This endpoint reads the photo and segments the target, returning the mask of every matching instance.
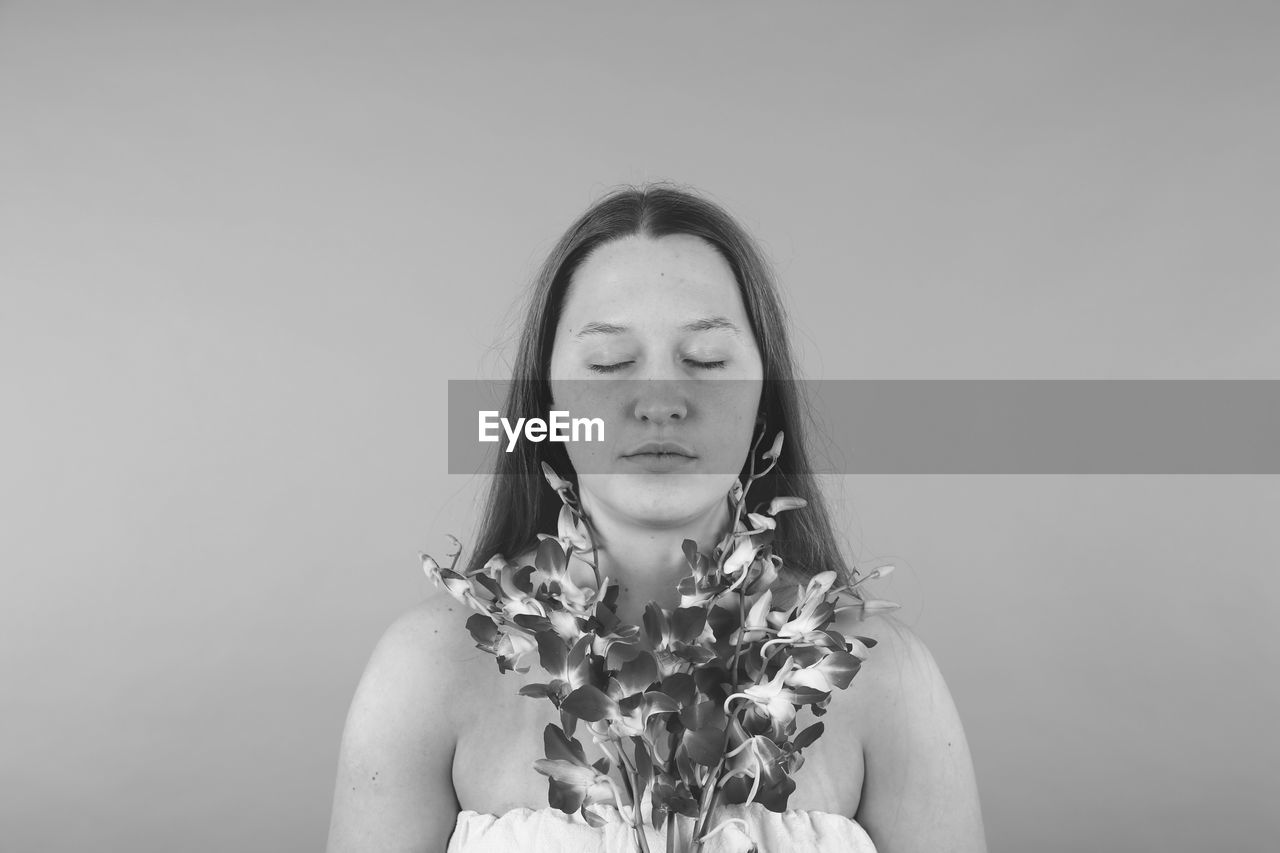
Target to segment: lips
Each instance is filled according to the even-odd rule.
[[[623,455],[628,457],[642,455],[665,456],[681,456],[695,459],[694,453],[685,446],[675,442],[665,441],[648,441],[634,448]]]

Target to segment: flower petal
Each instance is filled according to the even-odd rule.
[[[757,550],[761,547],[752,542],[751,537],[747,536],[737,545],[734,551],[725,562],[724,569],[725,574],[734,574],[751,563],[755,556]]]
[[[775,515],[779,512],[802,508],[807,506],[807,501],[801,498],[795,497],[775,497],[770,503],[767,513],[770,515]]]
[[[594,722],[609,718],[614,718],[620,716],[620,709],[618,703],[598,688],[590,684],[583,684],[570,693],[562,703],[562,709],[585,721]]]

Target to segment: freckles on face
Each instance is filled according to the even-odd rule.
[[[659,238],[629,237],[600,246],[576,270],[563,303],[552,351],[550,376],[555,407],[604,417],[607,437],[603,445],[584,443],[566,445],[578,474],[634,471],[622,462],[624,453],[650,439],[675,440],[692,453],[696,462],[681,473],[717,474],[716,482],[737,475],[751,442],[764,370],[733,270],[715,248],[699,238],[683,234]],[[655,474],[654,481],[669,484],[681,475]]]
[[[590,253],[573,274],[562,304],[551,353],[551,378],[678,378],[682,367],[698,378],[759,378],[762,374],[760,356],[733,271],[718,251],[705,241],[687,234],[655,238],[633,236],[604,244]],[[698,369],[717,373],[695,373]]]

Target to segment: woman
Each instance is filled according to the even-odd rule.
[[[604,442],[521,442],[501,459],[470,568],[477,571],[493,554],[518,555],[517,564],[531,563],[539,532],[554,532],[561,501],[540,474],[543,460],[572,481],[597,538],[600,573],[620,583],[619,617],[637,625],[645,602],[678,606],[677,582],[689,572],[680,544],[691,538],[707,553],[732,524],[726,497],[735,479],[746,480],[748,451],[757,432],[786,435],[778,467],[752,486],[751,502],[786,494],[806,499],[808,507],[779,517],[774,551],[801,580],[829,568],[848,578],[821,496],[809,470],[783,311],[767,266],[748,235],[719,207],[685,191],[660,186],[615,192],[590,208],[562,237],[539,273],[504,417],[545,417],[550,410],[605,412],[616,427]],[[463,625],[468,613],[441,592],[397,620],[381,638],[357,689],[343,734],[328,851],[481,851],[507,849],[519,837],[533,851],[630,849],[629,829],[617,822],[595,829],[547,807],[547,780],[532,769],[542,752],[542,729],[559,718],[548,702],[517,695],[520,685],[539,680],[537,669],[497,676],[491,657],[476,650]],[[785,815],[754,804],[728,811],[747,819],[763,850],[780,847],[901,853],[916,850],[985,851],[984,833],[972,764],[956,709],[930,653],[910,629],[884,614],[841,629],[878,642],[850,689],[833,693],[822,738],[807,748]]]

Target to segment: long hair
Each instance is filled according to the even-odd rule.
[[[531,291],[504,411],[505,417],[544,418],[551,407],[549,364],[563,301],[574,272],[589,254],[606,243],[636,234],[656,239],[668,235],[693,235],[706,241],[724,257],[734,273],[763,365],[761,405],[765,437],[755,455],[767,449],[777,431],[784,431],[784,446],[777,465],[766,476],[755,481],[748,494],[748,509],[779,495],[804,498],[807,507],[779,514],[772,551],[783,559],[785,574],[805,579],[825,570],[836,570],[839,583],[853,579],[837,547],[827,505],[814,478],[806,438],[804,402],[798,393],[785,313],[769,265],[749,234],[722,207],[685,190],[661,184],[618,189],[594,204],[569,227],[540,268]],[[577,479],[564,447],[555,442],[519,442],[511,453],[500,453],[468,569],[476,572],[497,553],[513,560],[538,544],[536,533],[554,533],[561,501],[542,476],[541,463],[546,460],[563,478]],[[738,478],[745,483],[749,469],[749,459]],[[698,543],[708,553],[715,543]]]

